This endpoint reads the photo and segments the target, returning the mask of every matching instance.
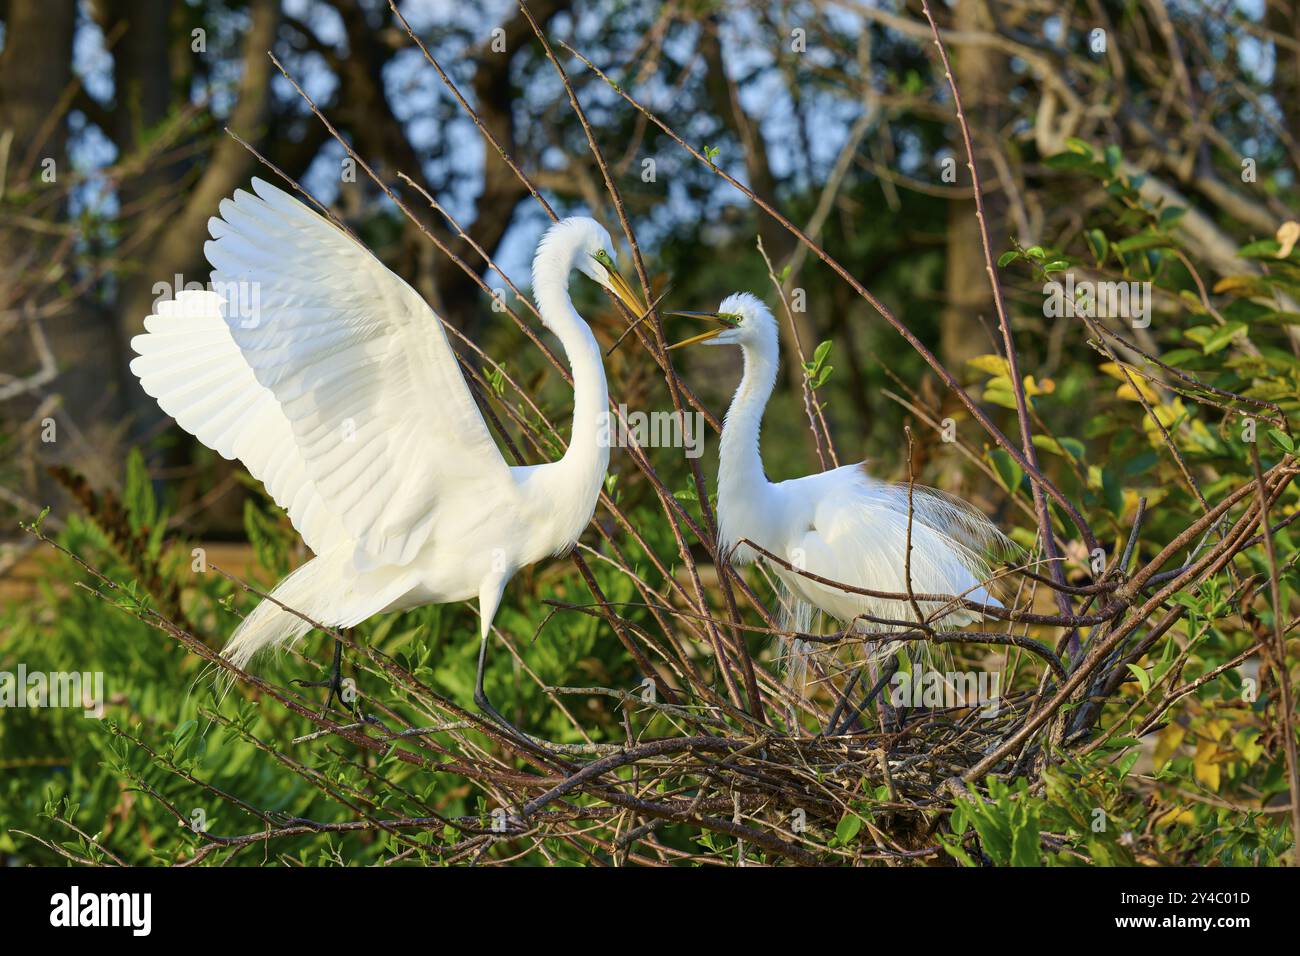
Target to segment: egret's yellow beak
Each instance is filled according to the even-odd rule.
[[[668,314],[698,320],[718,323],[721,327],[713,329],[678,342],[668,347],[671,350],[708,340],[716,337],[729,328],[733,327],[733,323],[725,320],[717,313],[707,312],[681,311],[668,312]]]
[[[640,317],[648,311],[648,307],[641,302],[628,283],[616,269],[607,267],[609,288],[623,303],[635,317]]]

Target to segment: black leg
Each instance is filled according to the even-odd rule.
[[[860,665],[853,672],[843,691],[838,698],[837,703],[828,720],[821,736],[834,736],[842,713],[861,675],[863,669]]]
[[[883,715],[887,718],[889,724],[887,728],[893,732],[898,733],[903,730],[913,709],[918,709],[915,701],[911,704],[902,704],[897,707],[888,706],[882,698]],[[907,643],[903,651],[909,662],[914,687],[918,686],[915,682],[918,676],[918,668],[921,664],[921,651],[916,643]],[[891,677],[899,668],[897,654],[891,657],[892,668],[890,672]]]
[[[832,724],[830,735],[835,736],[848,732],[854,723],[862,718],[864,712],[890,681],[899,668],[899,664],[896,656],[892,655],[882,670],[881,676],[877,682],[865,695],[861,703],[851,709],[841,725],[837,728]],[[884,711],[885,705],[882,697],[881,706]]]
[[[329,678],[321,681],[309,681],[296,679],[291,682],[303,688],[320,687],[328,688],[328,694],[325,703],[323,712],[328,711],[331,705],[336,698],[343,709],[355,714],[356,708],[354,703],[346,699],[343,692],[342,671],[342,653],[343,645],[341,641],[336,638],[332,666]]]
[[[493,721],[504,733],[521,746],[536,753],[551,756],[548,751],[519,729],[497,711],[488,698],[484,688],[485,663],[488,639],[486,635],[481,638],[477,667],[474,700],[479,710]]]

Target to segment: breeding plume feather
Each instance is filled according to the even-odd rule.
[[[314,555],[270,592],[274,599],[325,625],[348,628],[382,612],[478,597],[481,620],[477,701],[495,716],[482,691],[483,650],[505,586],[519,568],[571,548],[592,516],[609,457],[601,426],[608,399],[601,350],[568,295],[569,276],[576,270],[609,289],[639,313],[641,307],[615,269],[610,237],[593,219],[571,218],[553,225],[541,240],[533,266],[534,291],[543,321],[560,340],[573,373],[575,406],[570,444],[559,462],[510,468],[495,445],[437,316],[415,291],[344,230],[270,184],[254,178],[252,194],[241,190],[221,203],[204,250],[213,271],[210,290],[180,292],[145,320],[146,333],[134,338],[132,370],[145,390],[181,427],[226,458],[238,458],[281,507]],[[232,663],[244,668],[261,649],[292,644],[311,628],[302,618],[264,600],[238,627],[223,652]]]
[[[672,346],[699,344],[741,346],[744,364],[742,378],[725,418],[720,444],[717,512],[720,552],[737,564],[749,563],[760,556],[746,541],[821,579],[892,596],[863,595],[812,579],[773,562],[767,564],[797,604],[789,611],[791,621],[808,622],[807,604],[846,625],[857,620],[858,630],[879,633],[906,628],[917,620],[908,595],[908,546],[910,509],[910,593],[936,598],[917,602],[929,624],[954,629],[979,618],[982,613],[947,598],[964,598],[974,603],[1001,606],[984,584],[990,577],[988,554],[1010,548],[1010,543],[983,515],[964,502],[920,485],[910,488],[873,478],[862,463],[777,483],[767,480],[759,451],[762,415],[775,385],[779,362],[778,327],[769,309],[755,296],[742,292],[726,298],[715,313],[678,313],[714,321],[717,327]]]

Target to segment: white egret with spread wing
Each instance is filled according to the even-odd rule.
[[[1010,546],[1006,538],[980,513],[966,503],[924,486],[909,487],[875,480],[862,462],[783,482],[768,481],[759,449],[763,412],[774,389],[779,363],[778,327],[770,310],[756,296],[739,292],[723,300],[717,312],[676,313],[715,322],[718,327],[675,344],[738,345],[743,353],[743,375],[726,415],[720,442],[717,499],[719,551],[735,564],[747,564],[763,556],[743,542],[749,542],[823,581],[818,581],[771,561],[766,562],[792,599],[862,631],[884,632],[901,629],[917,619],[907,594],[960,597],[979,604],[1000,605],[983,584],[990,577],[987,554]],[[930,626],[955,629],[980,618],[981,612],[953,600],[919,600],[918,606]],[[827,581],[893,596],[872,596],[846,591]],[[908,560],[909,523],[911,554]]]
[[[610,455],[603,429],[608,400],[601,350],[568,294],[570,273],[577,271],[609,289],[638,314],[642,308],[615,268],[609,234],[592,219],[572,218],[553,224],[540,241],[533,264],[534,292],[543,322],[558,337],[570,365],[574,383],[573,427],[567,451],[559,461],[527,467],[508,467],[489,432],[438,318],[420,296],[348,233],[277,188],[254,178],[254,195],[242,190],[220,204],[220,216],[210,219],[205,254],[213,269],[211,290],[180,292],[145,320],[146,333],[133,339],[132,369],[147,393],[188,432],[228,459],[237,457],[283,509],[315,557],[287,576],[240,624],[222,653],[241,668],[261,649],[297,642],[311,626],[280,603],[323,625],[349,628],[379,613],[478,597],[481,622],[475,701],[506,727],[482,690],[487,637],[505,587],[519,568],[571,549],[593,514]],[[330,692],[338,691],[338,647]]]

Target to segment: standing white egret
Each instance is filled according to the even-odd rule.
[[[759,451],[763,411],[774,389],[779,363],[778,327],[770,310],[756,296],[739,292],[724,299],[717,312],[674,313],[717,322],[718,327],[675,344],[739,345],[743,355],[743,375],[726,415],[720,443],[717,500],[719,550],[737,564],[748,564],[762,555],[740,542],[748,541],[813,575],[849,586],[904,596],[897,598],[873,597],[850,592],[805,577],[773,562],[767,563],[792,598],[847,625],[857,619],[857,630],[879,632],[904,629],[916,616],[907,595],[908,486],[882,482],[869,475],[864,462],[777,483],[767,480]],[[912,595],[959,596],[975,602],[1001,606],[982,584],[991,574],[985,555],[1010,543],[984,516],[965,503],[928,487],[912,486],[910,571]],[[980,618],[980,612],[947,602],[919,601],[919,608],[935,627],[956,628]],[[898,625],[873,623],[859,618],[864,615]],[[808,616],[795,612],[796,622]]]
[[[475,702],[508,728],[482,690],[486,642],[504,589],[518,568],[571,549],[593,514],[610,453],[601,428],[609,400],[600,347],[568,296],[569,275],[576,270],[614,293],[639,314],[642,308],[615,268],[609,234],[591,218],[568,218],[550,227],[539,244],[533,264],[534,291],[542,319],[562,344],[575,381],[571,442],[560,461],[529,467],[508,467],[490,435],[436,315],[415,291],[344,231],[279,189],[254,178],[254,195],[241,190],[220,204],[220,217],[210,218],[205,254],[213,269],[211,290],[179,292],[145,320],[146,333],[133,339],[132,369],[146,391],[181,427],[227,459],[238,458],[280,505],[315,556],[281,581],[270,594],[279,602],[326,626],[350,627],[382,612],[478,597],[481,623]],[[303,619],[264,599],[236,630],[222,653],[241,668],[263,648],[294,643],[311,628]],[[337,644],[330,696],[340,687]]]

